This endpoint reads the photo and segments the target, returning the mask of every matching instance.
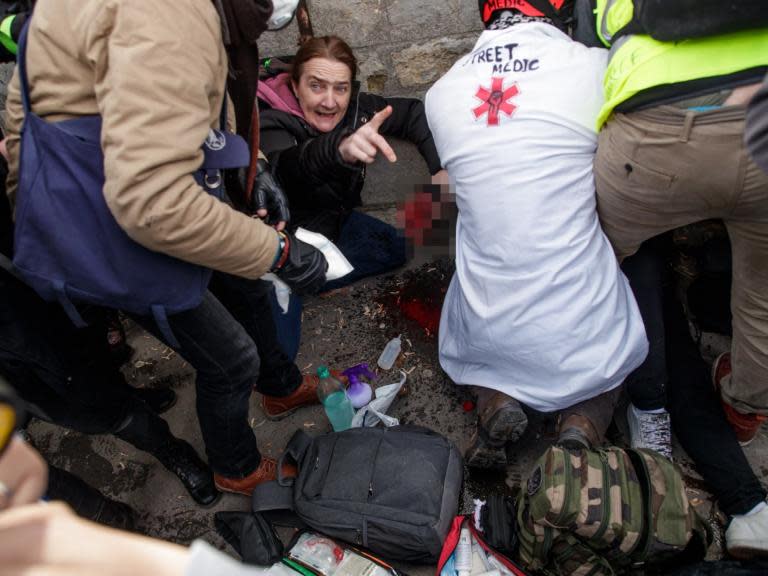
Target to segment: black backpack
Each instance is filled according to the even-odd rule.
[[[764,0],[744,0],[734,1],[712,0],[633,0],[634,10],[632,20],[621,30],[614,35],[613,42],[621,35],[632,34],[647,34],[657,40],[668,42],[726,34],[744,30],[760,28],[768,26],[768,6]]]
[[[257,513],[291,509],[304,524],[331,537],[364,547],[387,559],[418,563],[437,563],[444,540],[456,515],[463,474],[462,459],[455,445],[441,435],[427,429],[413,426],[398,426],[389,428],[357,428],[312,438],[300,430],[295,433],[280,460],[278,468],[287,457],[298,463],[298,476],[294,479],[283,479],[258,486],[253,493],[253,510]]]

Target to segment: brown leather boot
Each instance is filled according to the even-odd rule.
[[[464,453],[465,462],[469,467],[491,469],[504,469],[507,464],[506,447],[507,442],[516,442],[524,432],[527,426],[527,417],[518,401],[500,392],[496,392],[488,400],[478,404],[479,414],[477,430],[471,439]]]
[[[256,486],[264,482],[272,481],[277,479],[277,464],[276,460],[266,457],[262,457],[260,465],[254,472],[243,478],[228,478],[214,473],[214,481],[216,486],[219,490],[234,493],[250,496]],[[298,472],[295,466],[284,462],[282,470],[284,477],[295,477]]]
[[[584,449],[588,450],[601,444],[602,439],[592,422],[584,416],[572,413],[568,414],[563,414],[559,422],[559,431],[557,444],[569,450],[577,450]]]
[[[308,374],[303,376],[302,381],[298,388],[291,395],[284,397],[280,397],[263,395],[261,405],[266,418],[272,421],[281,420],[294,412],[302,406],[318,404],[319,400],[317,394],[317,389],[319,381],[319,377],[315,374]],[[346,385],[347,378],[337,371],[331,369],[331,375]]]

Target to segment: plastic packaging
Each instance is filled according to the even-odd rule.
[[[347,430],[351,427],[352,419],[354,415],[354,411],[343,384],[333,377],[326,366],[319,366],[317,372],[320,379],[317,391],[318,397],[324,408],[327,416],[335,432]]]
[[[362,379],[366,378],[370,381],[375,379],[376,375],[370,371],[367,363],[361,363],[346,370],[342,373],[349,378],[349,385],[347,389],[347,394],[352,404],[353,408],[358,409],[366,405],[371,401],[372,395],[372,389],[369,383]]]
[[[274,286],[277,302],[283,314],[287,314],[290,303],[291,290],[289,286],[273,273],[267,273],[260,278],[263,280],[271,282]]]
[[[399,335],[387,343],[377,362],[378,366],[384,370],[388,370],[391,369],[400,353],[402,347],[401,336]]]
[[[295,230],[296,237],[302,241],[312,245],[323,253],[328,264],[328,268],[326,272],[326,280],[331,281],[345,276],[354,270],[354,268],[336,245],[323,235],[318,233],[309,231],[300,227]]]
[[[463,527],[460,532],[460,536],[455,551],[455,566],[458,576],[470,576],[472,569],[472,538],[469,528]]]
[[[407,376],[405,372],[401,370],[401,378],[398,382],[377,387],[375,391],[375,398],[368,404],[357,411],[352,422],[352,427],[374,427],[380,422],[389,427],[399,425],[399,420],[386,414],[391,405],[406,382]]]
[[[305,533],[300,536],[299,539],[290,552],[290,558],[298,560],[307,566],[323,574],[334,574],[344,558],[344,549],[331,539],[315,534]]]

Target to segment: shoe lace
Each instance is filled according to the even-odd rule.
[[[668,451],[671,443],[671,428],[668,414],[640,414],[638,418],[640,437],[643,445],[647,447],[661,452]]]

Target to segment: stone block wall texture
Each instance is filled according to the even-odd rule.
[[[423,97],[429,87],[447,71],[457,59],[471,49],[482,29],[476,0],[306,0],[315,36],[336,34],[351,45],[359,61],[358,79],[364,90],[387,96]],[[426,166],[415,147],[405,142],[393,142],[398,158],[397,164],[391,165],[381,157],[369,168],[363,193],[364,208],[387,220],[394,220],[394,203],[404,200],[418,183],[426,182],[429,176]],[[297,49],[299,33],[295,20],[282,31],[264,33],[259,42],[261,57],[295,54]]]
[[[360,64],[359,79],[364,90],[379,93],[386,96],[409,96],[422,97],[431,84],[435,81],[463,54],[470,50],[482,28],[476,0],[306,0],[315,35],[335,34],[347,41],[354,50]],[[298,29],[295,21],[281,31],[264,33],[259,43],[262,56],[275,56],[293,54],[297,50]]]

